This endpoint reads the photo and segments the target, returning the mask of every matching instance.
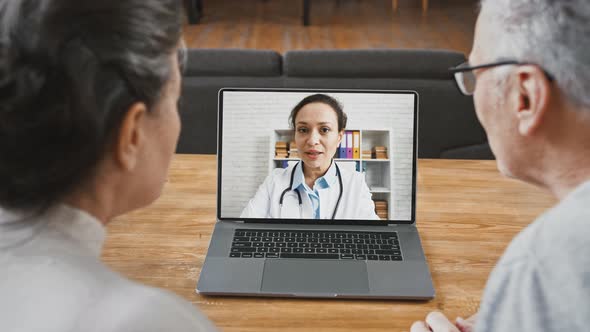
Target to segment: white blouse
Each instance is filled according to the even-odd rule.
[[[39,216],[12,213],[0,208],[0,331],[6,332],[19,331],[99,331],[103,332],[120,331],[211,331],[215,328],[193,305],[170,292],[142,285],[129,280],[105,266],[99,259],[105,236],[105,228],[99,221],[84,211],[60,205]]]

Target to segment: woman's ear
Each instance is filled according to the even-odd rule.
[[[546,116],[549,109],[551,94],[551,83],[543,71],[536,66],[530,65],[528,66],[521,66],[518,70],[517,75],[518,92],[519,94],[518,99],[517,110],[518,128],[521,135],[526,136],[533,134],[542,123]]]
[[[116,164],[126,171],[130,171],[135,168],[140,157],[141,148],[145,140],[145,118],[147,115],[147,106],[142,102],[136,102],[130,106],[122,121],[116,140],[114,143],[114,157]]]
[[[342,140],[342,138],[344,134],[345,130],[343,128],[338,134],[338,143],[340,144]]]

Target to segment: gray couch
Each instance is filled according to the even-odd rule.
[[[419,120],[419,158],[434,158],[493,159],[483,130],[476,119],[472,98],[461,95],[448,68],[464,62],[464,54],[442,50],[326,50],[292,51],[286,53],[284,57],[274,51],[212,49],[190,49],[188,56],[188,63],[184,74],[181,113],[183,126],[177,152],[216,154],[217,124],[217,91],[223,87],[358,89],[408,89],[417,91],[420,97]]]

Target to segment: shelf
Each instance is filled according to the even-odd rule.
[[[369,190],[373,193],[389,193],[391,192],[388,188],[382,187],[373,187]]]
[[[393,137],[389,129],[349,129],[349,131],[358,132],[357,138],[359,153],[357,158],[334,158],[334,161],[338,163],[342,170],[348,170],[362,173],[373,199],[383,200],[388,202],[388,216],[391,218],[394,206],[392,173],[395,166],[393,152],[391,148],[393,146],[392,141]],[[276,148],[276,141],[291,142],[294,138],[292,129],[274,129],[270,133],[269,141],[270,145],[269,154],[270,159],[269,167],[269,171],[286,166],[291,166],[302,159],[298,158],[275,158]],[[382,146],[386,148],[388,159],[366,159],[362,157],[362,151],[372,151],[375,146]],[[355,142],[354,133],[351,141]]]
[[[334,158],[335,161],[354,162],[362,161],[379,162],[388,162],[391,160],[387,159],[350,159],[338,158]],[[301,160],[301,158],[273,158],[274,161],[297,161]]]

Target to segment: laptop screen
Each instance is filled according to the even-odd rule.
[[[415,219],[415,195],[417,112],[417,93],[408,91],[312,90],[250,89],[221,89],[219,96],[218,189],[218,219],[223,220],[242,220],[260,222],[352,223],[360,224],[412,223]]]

